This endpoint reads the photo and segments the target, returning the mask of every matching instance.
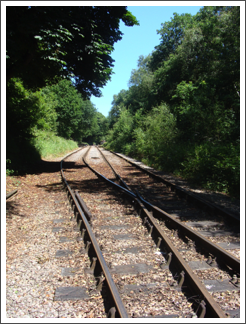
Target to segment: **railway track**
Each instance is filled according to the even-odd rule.
[[[178,317],[182,318],[199,317],[223,318],[230,317],[239,317],[240,269],[240,263],[238,257],[238,250],[234,251],[234,255],[202,235],[205,231],[194,231],[195,214],[201,214],[206,219],[204,208],[199,213],[191,207],[175,198],[171,199],[170,195],[174,196],[166,184],[154,183],[147,174],[138,177],[132,176],[133,168],[128,162],[124,162],[123,180],[116,171],[122,163],[122,159],[109,152],[100,151],[95,147],[83,148],[83,159],[72,165],[65,158],[61,165],[61,174],[81,235],[82,251],[89,254],[91,264],[90,268],[84,271],[96,279],[96,291],[103,295],[105,302],[105,310],[108,317]],[[193,227],[182,224],[183,219],[168,213],[156,205],[156,197],[163,197],[157,202],[169,202],[176,203],[173,210],[189,210],[189,217],[193,217]],[[234,235],[220,236],[222,243],[238,246],[234,240],[237,232],[235,227]],[[110,158],[114,168],[108,164]],[[102,153],[107,154],[107,160]],[[209,213],[211,218],[211,211],[208,207]],[[97,194],[101,197],[96,199]]]

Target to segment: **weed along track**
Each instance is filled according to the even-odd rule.
[[[85,298],[96,297],[101,300],[99,313],[106,317],[163,317],[186,318],[199,317],[214,318],[239,317],[240,269],[238,242],[239,236],[220,227],[221,235],[216,240],[216,244],[206,236],[204,228],[200,231],[195,230],[196,226],[206,219],[205,211],[178,198],[168,188],[166,184],[161,184],[135,167],[114,154],[94,146],[87,147],[65,158],[61,163],[61,176],[77,223],[78,233],[77,241],[83,256],[88,255],[89,258],[83,272],[91,286],[85,290]],[[155,197],[160,203],[172,202],[175,207],[193,215],[192,224],[188,224],[180,217],[168,214],[162,206],[154,204]],[[225,244],[237,248],[233,250],[225,250]],[[214,232],[219,231],[214,224]],[[204,215],[200,221],[199,214]],[[206,226],[212,222],[208,219]]]

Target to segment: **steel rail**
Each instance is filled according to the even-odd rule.
[[[156,222],[154,218],[149,212],[146,207],[142,204],[140,200],[137,199],[138,204],[140,205],[141,209],[145,213],[140,217],[148,217],[148,219],[151,223],[153,227],[153,230],[151,234],[154,237],[160,238],[161,242],[160,247],[164,245],[166,251],[172,254],[172,260],[174,260],[175,266],[179,267],[180,273],[183,273],[184,279],[183,286],[192,287],[192,292],[196,293],[200,297],[201,301],[205,301],[206,309],[206,315],[205,317],[226,318],[227,316],[210,294],[206,288],[201,282],[199,278],[193,271],[177,249],[172,243],[167,236]],[[170,263],[169,267],[173,265]]]
[[[198,276],[194,274],[192,270],[189,265],[185,262],[183,258],[179,252],[173,245],[161,228],[156,222],[154,218],[147,209],[138,197],[140,196],[135,194],[135,200],[138,204],[140,208],[140,216],[148,219],[149,225],[152,226],[151,233],[152,237],[157,237],[160,243],[158,243],[159,247],[164,245],[166,250],[170,253],[171,252],[173,257],[176,262],[175,265],[178,265],[178,267],[181,271],[180,273],[184,272],[185,276],[184,281],[186,286],[191,287],[195,293],[202,297],[206,304],[206,315],[212,317],[225,318],[227,317],[218,304],[214,300],[205,287],[201,282]],[[112,181],[108,179],[92,168],[84,161],[89,167],[96,175],[112,184]],[[116,183],[115,186],[120,187]],[[82,159],[84,160],[87,155]],[[149,221],[150,221],[152,225],[150,225]],[[144,214],[143,216],[142,211]]]
[[[137,198],[136,194],[135,194],[131,191],[117,184],[104,176],[91,167],[86,161],[85,159],[89,151],[89,149],[85,154],[82,159],[85,165],[94,173],[100,178],[101,178],[106,181],[114,187],[115,187],[119,190],[120,190],[132,198]]]
[[[232,218],[240,222],[240,216],[239,218],[235,215],[232,213],[225,210],[216,204],[212,202],[210,202],[200,197],[197,197],[197,195],[169,181],[149,170],[142,167],[138,164],[131,161],[128,158],[121,154],[111,151],[109,151],[113,154],[125,160],[139,169],[144,172],[147,173],[153,177],[164,183],[168,186],[174,191],[182,197],[186,199],[187,201],[191,201],[198,204],[206,209],[208,209],[213,212],[215,211],[220,215],[228,218]]]
[[[182,231],[186,230],[185,231],[186,235],[191,239],[197,242],[215,256],[217,261],[230,267],[236,272],[240,275],[240,260],[229,253],[224,249],[218,245],[212,242],[207,239],[197,231],[193,230],[188,226],[184,224],[177,220],[167,213],[159,208],[151,204],[147,201],[143,199],[140,195],[138,195],[139,199],[143,202],[144,205],[149,207],[153,213],[153,217],[160,217],[165,220],[166,220],[173,225],[173,227],[177,228]]]
[[[196,231],[179,221],[174,218],[169,214],[161,209],[153,205],[140,196],[140,195],[137,191],[137,195],[133,196],[139,198],[146,207],[152,211],[154,217],[158,217],[168,221],[173,227],[177,228],[187,235],[191,239],[197,242],[206,249],[210,253],[214,255],[217,259],[217,263],[225,264],[231,268],[240,275],[240,260],[229,253],[224,249],[218,245],[210,241]],[[128,190],[132,190],[125,183],[122,179],[123,186],[126,185]],[[103,154],[99,148],[97,149]],[[118,174],[118,178],[121,178]]]
[[[6,195],[6,200],[7,200],[13,196],[18,193],[18,190],[16,189],[12,191],[7,194]]]
[[[77,189],[76,191],[75,189],[75,194],[81,207],[82,207],[84,213],[89,223],[90,223],[92,219],[92,215],[88,209],[85,203],[81,197],[78,193]]]
[[[116,178],[116,179],[121,180],[120,176],[116,173],[114,169],[108,161],[104,155],[105,154],[101,154],[103,153],[98,149],[98,147],[96,146],[101,155],[102,157],[111,169],[114,174]]]
[[[125,188],[130,191],[133,192],[131,189],[122,178],[114,169],[110,163],[105,156],[97,146],[97,148],[98,150],[105,161],[109,166],[112,170],[115,175],[116,179],[117,179],[121,182],[119,183],[122,183]]]
[[[124,318],[128,318],[128,315],[120,296],[117,288],[113,280],[107,265],[102,254],[96,239],[88,221],[80,205],[78,197],[80,197],[78,193],[74,194],[65,177],[64,172],[62,168],[62,159],[61,164],[61,173],[62,181],[66,187],[68,191],[67,192],[70,199],[71,205],[74,205],[74,213],[78,212],[82,222],[90,238],[90,241],[93,247],[97,257],[99,263],[104,275],[112,297],[113,299],[116,310],[115,314],[111,307],[109,311],[113,316],[117,315],[119,317]],[[79,221],[78,216],[76,218],[78,223]],[[74,152],[67,155],[66,157],[74,153]],[[88,149],[86,153],[90,150]],[[81,223],[80,226],[81,229]]]

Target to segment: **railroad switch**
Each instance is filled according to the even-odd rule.
[[[168,268],[171,262],[172,256],[172,252],[169,252],[168,255],[168,259],[166,263],[161,263],[160,267],[162,268],[160,269],[164,269]]]

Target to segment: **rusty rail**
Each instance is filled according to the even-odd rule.
[[[223,209],[219,206],[216,204],[212,202],[210,202],[183,188],[165,179],[161,176],[148,169],[146,169],[142,167],[138,164],[133,162],[123,155],[112,151],[109,151],[113,154],[125,160],[136,167],[137,168],[164,183],[171,188],[171,190],[175,191],[179,196],[200,206],[206,210],[208,210],[212,212],[217,212],[219,216],[220,215],[229,219],[240,222],[240,217],[230,212]]]
[[[113,303],[108,312],[108,317],[115,317],[128,318],[127,312],[121,299],[117,288],[113,280],[107,265],[100,250],[99,246],[90,226],[88,219],[91,215],[86,207],[85,209],[81,198],[77,192],[74,193],[65,178],[64,172],[62,166],[62,159],[61,164],[61,173],[62,181],[67,192],[67,195],[70,202],[80,230],[83,239],[89,238],[88,239],[86,247],[86,251],[87,253],[91,244],[96,256],[92,258],[91,272],[98,271],[98,267],[100,268],[100,272],[105,276],[105,280],[109,289]],[[101,280],[99,280],[98,289],[102,290],[101,289],[103,281],[101,276]],[[74,153],[72,152],[66,156],[66,157]],[[89,151],[89,147],[85,155]]]
[[[16,189],[10,192],[6,195],[6,200],[7,200],[13,196],[14,195],[18,193],[18,190]]]
[[[230,267],[236,272],[240,275],[240,260],[229,253],[224,249],[218,245],[210,241],[196,231],[191,229],[191,228],[177,220],[167,213],[159,208],[151,204],[145,200],[139,195],[138,196],[139,198],[147,208],[147,205],[152,212],[154,217],[162,218],[162,220],[167,220],[173,227],[177,228],[184,233],[191,239],[196,242],[197,242],[204,248],[208,251],[215,256],[218,263],[225,264]]]
[[[186,225],[175,219],[170,215],[168,213],[153,205],[140,196],[140,195],[137,191],[137,196],[148,210],[152,212],[154,217],[157,217],[168,222],[172,227],[177,228],[183,232],[192,240],[197,242],[206,249],[210,253],[215,256],[218,263],[225,264],[231,268],[240,275],[240,260],[229,253],[224,249],[216,244],[210,241],[196,231],[192,229]],[[123,186],[125,184],[122,179]],[[130,190],[129,186],[126,187]],[[102,155],[103,153],[99,150]],[[119,175],[117,176],[121,179]]]
[[[121,187],[128,196],[134,197],[140,211],[139,214],[144,219],[144,223],[148,225],[150,231],[149,232],[157,243],[158,247],[162,248],[171,254],[172,258],[175,260],[175,264],[179,269],[181,275],[183,276],[183,280],[182,284],[188,287],[192,287],[192,291],[202,297],[201,303],[198,306],[198,308],[203,308],[202,314],[207,317],[226,318],[226,315],[219,306],[214,300],[205,287],[201,282],[197,275],[195,275],[190,267],[184,260],[179,251],[175,248],[171,242],[160,227],[156,222],[154,218],[144,205],[139,194],[135,194],[127,189]],[[114,183],[106,178],[98,172],[89,166],[84,157],[83,159],[84,163],[98,176],[103,179],[109,182],[113,185]],[[115,188],[116,186],[119,190],[119,186],[115,183]],[[207,242],[207,245],[211,243],[204,238]],[[183,225],[179,222],[175,221],[181,226]],[[169,258],[168,266],[170,267],[170,260]],[[98,149],[102,153],[102,152]]]

